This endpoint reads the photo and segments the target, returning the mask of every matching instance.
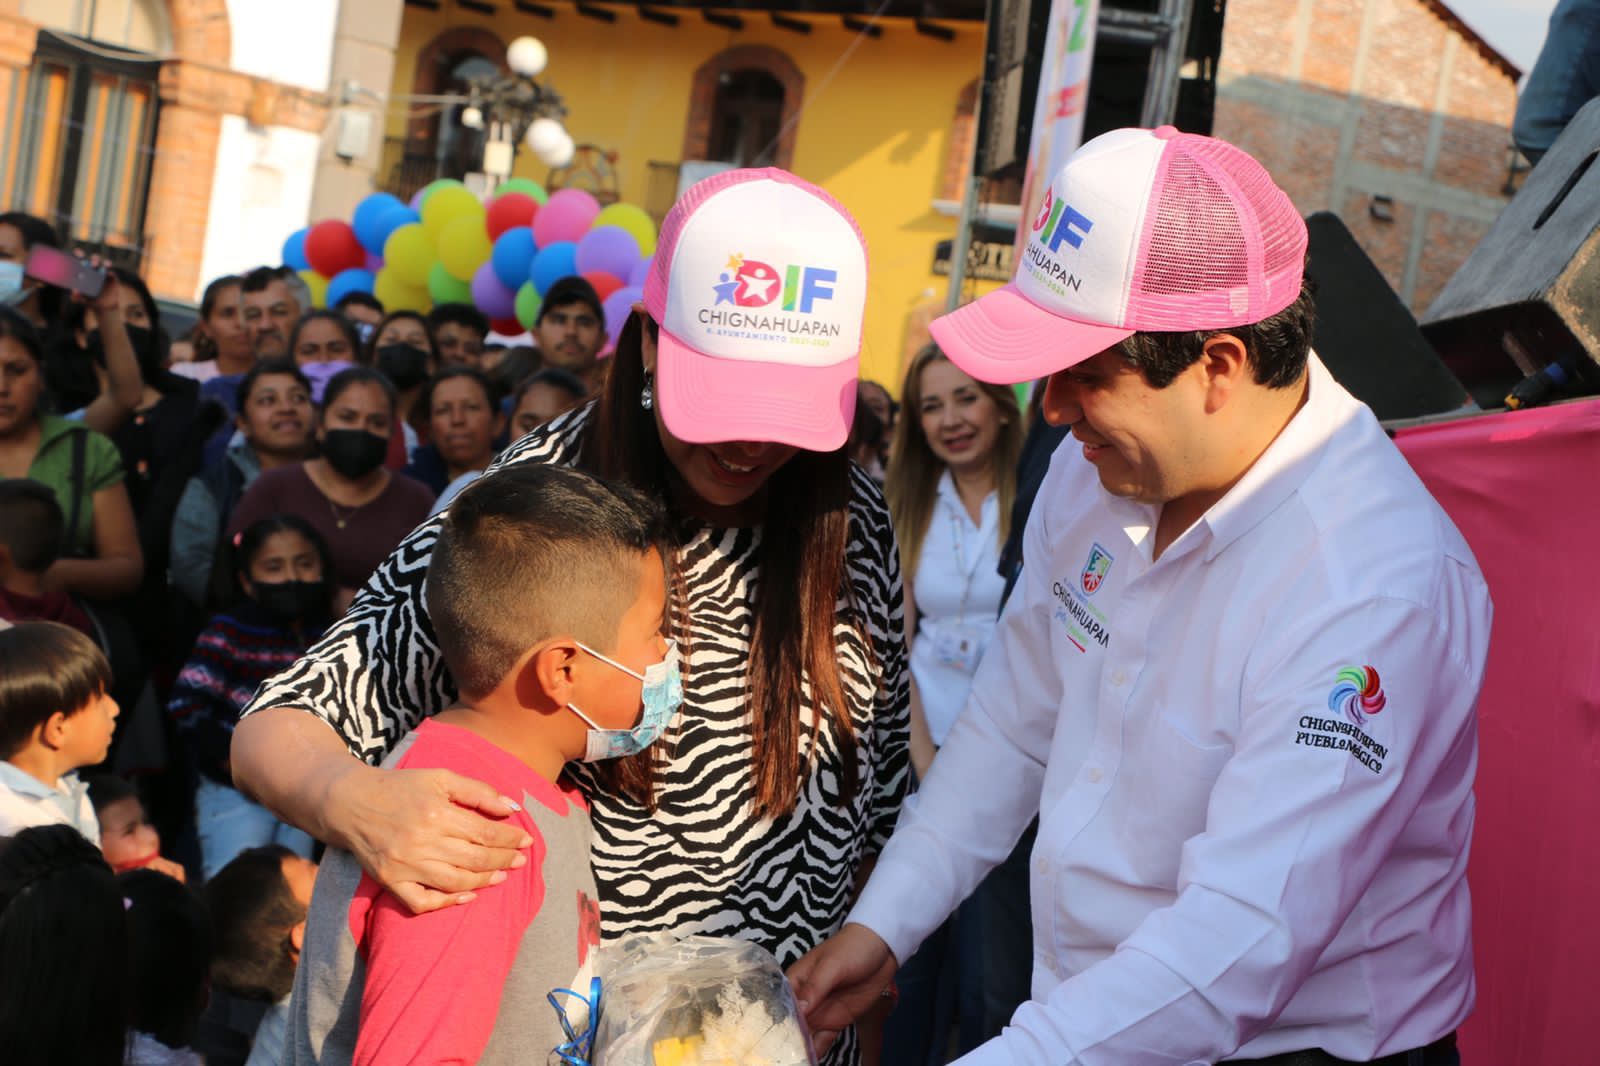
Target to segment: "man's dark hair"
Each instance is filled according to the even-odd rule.
[[[443,303],[433,307],[426,315],[426,323],[435,334],[441,326],[448,324],[464,326],[477,332],[480,337],[486,337],[490,331],[489,317],[472,305],[464,303]]]
[[[22,572],[40,575],[56,561],[62,550],[65,533],[65,518],[54,491],[40,482],[25,478],[0,480],[0,544],[8,548],[13,562]]]
[[[344,294],[333,306],[332,310],[343,313],[352,306],[369,308],[381,314],[385,311],[383,304],[374,296],[370,293],[358,290],[353,290]]]
[[[309,394],[312,390],[311,382],[290,357],[280,359],[260,360],[253,364],[240,381],[236,389],[236,411],[243,413],[248,404],[251,393],[255,385],[264,376],[288,376],[294,378]]]
[[[544,295],[538,315],[538,322],[550,311],[576,303],[583,303],[591,309],[603,328],[605,323],[602,303],[590,282],[578,275],[570,275],[553,282]]]
[[[282,280],[279,270],[273,267],[261,266],[253,269],[242,275],[240,282],[242,293],[256,293],[265,291],[268,287],[276,281]]]
[[[569,371],[556,367],[546,367],[529,376],[517,386],[512,403],[513,410],[518,406],[529,389],[537,385],[546,385],[566,392],[577,401],[582,401],[588,398],[588,387],[582,379]]]
[[[1117,346],[1127,363],[1141,372],[1150,385],[1158,389],[1168,387],[1177,376],[1200,358],[1207,340],[1223,332],[1239,338],[1246,347],[1255,383],[1270,388],[1286,388],[1298,382],[1305,371],[1315,324],[1315,305],[1310,281],[1303,281],[1299,297],[1284,310],[1253,324],[1228,329],[1179,332],[1138,332]]]
[[[443,656],[461,692],[474,697],[494,690],[526,649],[553,635],[568,632],[601,651],[613,646],[622,618],[637,597],[637,587],[619,576],[633,572],[629,562],[664,543],[661,505],[628,488],[573,469],[527,463],[488,474],[457,496],[444,516],[426,577],[425,598]]]
[[[199,896],[185,884],[166,874],[149,869],[136,869],[120,874],[117,880],[127,911],[128,927],[129,1029],[148,1034],[169,1048],[185,1048],[192,1042],[203,1007],[211,953],[211,925]]]
[[[214,951],[211,964],[211,979],[218,988],[240,998],[276,1004],[292,990],[296,965],[290,935],[294,926],[306,920],[307,910],[295,897],[283,870],[283,861],[295,854],[281,845],[266,845],[243,850],[206,883],[205,894],[211,917]]]
[[[26,622],[0,631],[0,759],[13,757],[28,741],[32,732],[58,712],[70,716],[86,707],[89,701],[112,686],[112,672],[104,653],[86,636],[76,629],[53,622]]]

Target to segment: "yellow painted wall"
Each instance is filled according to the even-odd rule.
[[[943,23],[957,34],[950,43],[919,34],[908,20],[884,20],[881,38],[863,38],[845,29],[837,17],[809,17],[815,28],[806,36],[774,27],[763,13],[743,12],[745,30],[732,31],[705,23],[696,11],[680,10],[676,28],[643,21],[632,8],[612,7],[618,21],[606,24],[559,5],[554,19],[523,15],[502,4],[502,14],[482,17],[456,7],[437,12],[405,7],[392,91],[410,92],[417,53],[441,32],[459,25],[481,25],[506,42],[529,33],[547,44],[551,61],[542,79],[562,95],[570,111],[566,123],[575,139],[618,152],[623,199],[643,203],[650,161],[680,161],[694,72],[706,60],[730,47],[758,43],[784,51],[805,76],[804,108],[798,122],[792,170],[827,189],[856,215],[869,244],[870,279],[863,353],[863,374],[896,386],[910,313],[927,302],[930,288],[942,301],[948,280],[931,274],[934,244],[954,233],[954,220],[935,213],[931,202],[940,197],[953,117],[961,90],[982,72],[982,24]],[[545,173],[527,151],[518,154],[518,173],[542,180]],[[388,137],[404,136],[406,111],[398,106],[390,110]]]

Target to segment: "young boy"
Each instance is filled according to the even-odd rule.
[[[588,812],[579,795],[555,783],[567,761],[611,759],[640,752],[662,732],[681,700],[676,651],[661,635],[666,597],[658,508],[634,494],[570,469],[528,465],[487,476],[460,494],[442,521],[424,591],[431,621],[461,700],[405,738],[384,763],[390,768],[446,768],[485,782],[521,804],[514,818],[531,839],[526,862],[503,881],[445,909],[415,915],[361,871],[349,854],[330,849],[320,870],[291,1008],[289,1050],[294,1063],[543,1062],[565,1038],[545,995],[557,987],[587,992],[599,932],[597,896],[590,869]]]
[[[114,774],[102,773],[86,779],[89,797],[99,825],[101,849],[107,863],[117,875],[133,869],[149,868],[186,883],[184,866],[161,856],[161,839],[133,785],[125,779]]]
[[[65,519],[53,491],[42,483],[24,478],[0,480],[0,619],[14,624],[29,621],[58,621],[93,637],[93,626],[87,614],[65,591],[45,589],[45,574],[59,557],[64,537]]]
[[[102,762],[109,751],[119,707],[109,694],[112,673],[104,656],[89,638],[72,628],[52,622],[26,622],[0,632],[0,759],[0,836],[10,835],[25,827],[58,824],[71,825],[97,846],[101,842],[98,823],[86,789],[73,771]]]

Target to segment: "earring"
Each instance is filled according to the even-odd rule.
[[[646,372],[645,379],[640,399],[641,407],[647,411],[653,409],[654,404],[653,389],[653,374]]]

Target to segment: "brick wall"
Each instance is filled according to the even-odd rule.
[[[1304,214],[1327,209],[1337,213],[1414,312],[1421,313],[1464,260],[1505,202],[1510,124],[1516,99],[1513,74],[1457,24],[1443,6],[1423,0],[1230,0],[1225,26],[1214,131],[1260,158]],[[1377,214],[1373,210],[1375,197],[1387,198]]]

